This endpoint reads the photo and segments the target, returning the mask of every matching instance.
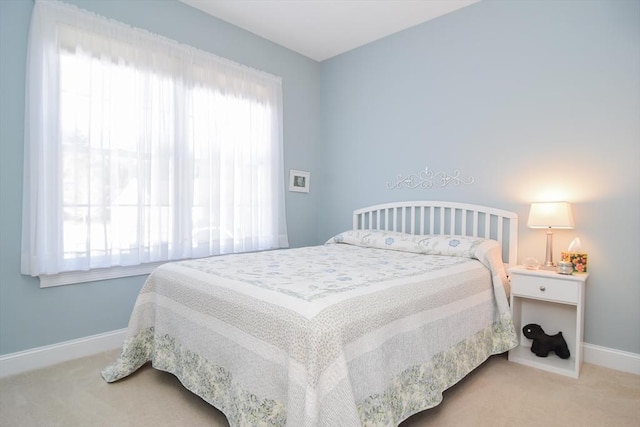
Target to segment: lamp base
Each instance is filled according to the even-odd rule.
[[[546,240],[546,255],[544,264],[539,268],[545,270],[555,270],[556,267],[553,261],[553,236],[552,229],[548,227],[546,235],[547,239]]]

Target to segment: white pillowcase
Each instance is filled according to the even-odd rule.
[[[332,237],[326,243],[340,243],[366,247],[435,255],[444,255],[464,257],[477,259],[476,251],[482,243],[494,242],[497,246],[497,242],[482,238],[461,236],[439,235],[415,235],[391,231],[369,230],[349,230]]]

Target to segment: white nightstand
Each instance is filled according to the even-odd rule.
[[[546,270],[529,270],[523,267],[515,267],[508,270],[511,284],[511,295],[510,299],[512,316],[519,340],[519,346],[509,352],[508,360],[576,378],[578,379],[582,363],[585,287],[588,273],[565,275]],[[522,327],[530,323],[540,324],[547,334],[554,335],[561,330],[571,354],[569,359],[561,359],[553,351],[546,357],[539,357],[530,351],[532,342],[522,334]]]

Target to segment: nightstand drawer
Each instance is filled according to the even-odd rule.
[[[579,296],[579,286],[578,282],[566,280],[519,275],[513,275],[511,285],[511,293],[515,296],[523,296],[531,298],[550,300],[573,304],[577,304]]]

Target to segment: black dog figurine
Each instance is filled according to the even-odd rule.
[[[529,324],[523,327],[523,333],[526,338],[533,340],[531,351],[539,357],[547,357],[550,351],[554,351],[556,355],[563,359],[568,359],[570,356],[570,352],[561,332],[558,332],[556,335],[550,336],[546,334],[540,325],[534,324]]]

